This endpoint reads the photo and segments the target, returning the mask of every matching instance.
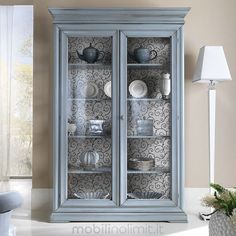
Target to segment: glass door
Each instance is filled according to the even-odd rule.
[[[121,144],[124,151],[123,154],[121,175],[125,178],[123,185],[121,196],[121,204],[134,204],[141,205],[150,204],[150,201],[171,200],[171,191],[172,187],[171,178],[171,168],[172,164],[171,151],[171,86],[171,37],[147,37],[144,31],[140,37],[129,31],[127,34],[123,34],[122,39],[122,47],[126,49],[126,53],[123,53],[122,58],[125,63],[122,72],[124,79],[122,86],[123,91],[123,96],[121,113],[126,114],[123,122],[121,126],[123,140]],[[139,200],[147,200],[145,201],[140,202]]]
[[[118,88],[116,76],[117,67],[118,67],[116,60],[117,46],[116,40],[117,40],[116,32],[105,32],[101,33],[93,32],[82,32],[77,35],[69,36],[67,42],[68,61],[66,85],[66,107],[67,111],[66,118],[66,138],[67,148],[66,153],[67,165],[67,199],[72,200],[77,200],[83,205],[89,205],[93,202],[100,205],[103,204],[108,205],[107,201],[116,202],[116,181],[117,155],[117,135],[118,123],[116,120],[118,109],[117,110],[116,88]]]

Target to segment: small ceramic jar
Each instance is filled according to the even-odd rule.
[[[170,90],[171,92],[171,87],[170,74],[168,73],[164,73],[162,76],[160,83],[160,90],[162,94],[162,98],[164,99],[168,99],[169,98]]]
[[[91,135],[103,135],[103,133],[104,129],[103,131],[104,120],[89,120],[88,127],[88,133]]]
[[[152,136],[153,134],[153,120],[151,119],[145,119],[141,120],[137,120],[137,131],[136,129],[137,135],[144,136]]]
[[[77,128],[76,124],[72,123],[68,123],[68,132],[70,136],[73,136]]]

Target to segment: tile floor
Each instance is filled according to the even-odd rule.
[[[155,223],[151,222],[141,223],[137,222],[137,223],[124,222],[118,223],[56,223],[48,223],[47,219],[48,213],[39,211],[31,213],[31,180],[22,181],[24,180],[13,180],[4,186],[0,186],[1,190],[11,190],[11,189],[19,191],[23,195],[25,200],[23,205],[13,213],[12,219],[12,223],[16,228],[16,236],[72,236],[81,235],[79,236],[87,235],[91,236],[96,235],[100,235],[104,236],[109,235],[123,235],[121,236],[130,235],[154,235],[191,236],[208,236],[208,223],[198,219],[198,208],[194,207],[186,209],[188,216],[189,223]],[[189,191],[192,195],[194,191]],[[195,205],[192,200],[192,205]],[[189,199],[189,192],[187,196]],[[188,199],[188,206],[190,201]]]
[[[208,236],[208,230],[207,223],[198,221],[197,216],[189,215],[189,223],[185,224],[175,223],[113,223],[48,223],[37,220],[25,219],[21,218],[13,217],[12,222],[16,228],[16,236],[52,236],[87,235],[91,236],[94,235],[103,235],[101,236],[110,235],[123,235],[121,236],[130,235],[161,235],[184,236]]]

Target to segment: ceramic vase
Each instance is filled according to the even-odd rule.
[[[171,87],[170,74],[168,73],[164,73],[162,76],[160,83],[160,89],[162,96],[163,99],[167,99],[169,98],[170,90],[171,92]]]
[[[209,236],[236,236],[236,232],[230,219],[230,218],[223,213],[219,211],[218,211],[211,216],[209,224]]]

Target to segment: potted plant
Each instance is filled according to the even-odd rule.
[[[218,184],[210,184],[211,187],[215,190],[214,195],[215,196],[209,195],[207,196],[202,199],[203,205],[205,206],[214,208],[214,211],[210,214],[211,216],[209,224],[209,235],[212,236],[236,236],[236,191],[231,191],[226,189],[220,185]]]

